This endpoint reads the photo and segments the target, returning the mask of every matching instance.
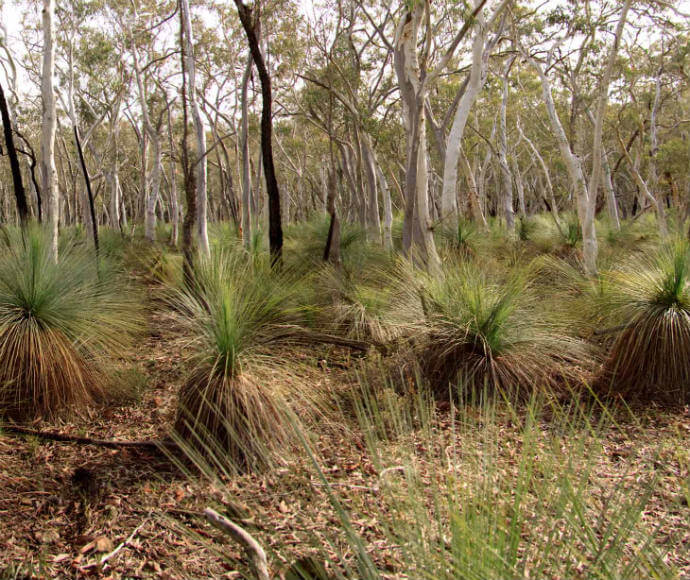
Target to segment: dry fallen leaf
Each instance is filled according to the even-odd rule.
[[[101,552],[110,552],[113,548],[113,544],[111,540],[105,536],[99,536],[94,542],[96,551]]]

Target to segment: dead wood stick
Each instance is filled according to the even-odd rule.
[[[290,342],[306,344],[315,343],[333,344],[334,345],[348,348],[366,353],[372,345],[378,348],[382,346],[375,343],[356,340],[311,330],[305,329],[295,326],[286,326],[284,334],[273,335],[272,339],[283,339]]]
[[[124,447],[149,449],[158,450],[160,447],[174,445],[170,441],[136,440],[131,441],[109,440],[71,435],[47,431],[43,431],[12,425],[4,424],[0,426],[0,433],[8,433],[32,436],[44,439],[61,442],[94,445],[115,449]]]
[[[593,335],[598,336],[609,334],[611,334],[622,331],[628,328],[631,324],[625,324],[603,329],[598,329],[593,331]]]
[[[80,568],[80,570],[86,570],[95,567],[101,567],[120,552],[124,548],[130,544],[142,528],[148,523],[149,519],[145,519],[140,525],[135,528],[131,534],[112,551],[104,555],[96,562],[87,565]]]
[[[256,576],[257,580],[270,580],[270,576],[268,570],[267,558],[264,550],[260,544],[245,530],[227,518],[210,508],[205,508],[204,513],[205,517],[212,525],[230,536],[236,542],[242,546],[247,554],[251,563],[252,568]]]

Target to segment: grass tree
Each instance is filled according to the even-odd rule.
[[[504,392],[530,393],[536,387],[556,387],[581,381],[591,362],[583,343],[567,334],[562,326],[548,317],[535,298],[524,273],[519,273],[504,282],[474,264],[466,264],[460,267],[446,268],[442,277],[428,280],[421,290],[427,319],[424,337],[418,346],[421,371],[438,396],[444,397],[459,382],[464,389],[481,391],[485,387]]]
[[[39,229],[30,229],[24,233],[4,231],[0,246],[0,360],[0,414],[18,420],[54,417],[100,401],[107,395],[108,378],[105,369],[108,360],[123,352],[131,337],[140,327],[140,319],[135,301],[112,270],[102,262],[97,273],[92,255],[70,243],[61,246],[58,261],[54,260],[52,236]]]
[[[628,266],[608,274],[610,291],[607,300],[612,323],[619,325],[620,332],[612,344],[599,385],[606,391],[629,399],[652,400],[668,403],[688,404],[690,399],[690,247],[687,241],[679,240],[641,258],[636,257]]]
[[[222,469],[252,470],[267,466],[271,460],[271,453],[287,441],[289,431],[284,424],[276,396],[266,380],[265,372],[279,356],[275,349],[292,338],[298,313],[293,301],[296,291],[287,274],[274,272],[265,256],[246,253],[237,246],[215,251],[196,265],[193,282],[174,292],[171,297],[171,304],[191,338],[192,353],[189,372],[180,393],[175,435],[183,444],[201,454],[223,463]]]

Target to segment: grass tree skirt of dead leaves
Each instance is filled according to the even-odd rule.
[[[78,247],[68,244],[64,246],[57,262],[52,258],[47,234],[37,227],[15,232],[3,231],[0,241],[0,403],[0,415],[19,420],[30,420],[40,417],[53,418],[67,412],[84,409],[103,400],[107,393],[108,375],[105,371],[106,364],[126,348],[132,335],[141,328],[136,299],[112,268],[98,266],[91,255]]]
[[[281,448],[285,449],[291,439],[284,415],[276,401],[261,383],[246,375],[232,377],[217,375],[207,369],[200,368],[186,380],[179,394],[179,407],[175,424],[175,439],[193,462],[196,454],[201,454],[205,460],[223,471],[259,471],[272,466],[274,454]]]

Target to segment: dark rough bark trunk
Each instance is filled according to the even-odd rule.
[[[13,133],[7,104],[2,86],[0,86],[0,110],[4,130],[4,134],[7,151],[9,157],[17,207],[19,217],[22,227],[26,226],[28,219],[28,207],[25,193],[22,181],[21,173],[16,149],[14,144]]]
[[[271,82],[259,44],[257,29],[259,20],[258,3],[256,18],[254,18],[253,9],[248,7],[240,0],[235,0],[240,19],[246,34],[250,51],[260,78],[262,98],[261,135],[261,146],[263,165],[269,205],[269,244],[273,262],[278,264],[282,259],[283,234],[281,220],[280,194],[276,177],[272,148],[272,95]]]
[[[186,211],[182,226],[183,277],[186,284],[191,285],[193,278],[194,257],[196,252],[194,235],[197,213],[195,176],[193,167],[189,160],[188,149],[188,114],[187,105],[184,31],[184,23],[182,19],[182,13],[180,9],[180,39],[182,83],[183,133],[180,151],[186,204]]]
[[[93,237],[96,254],[98,257],[99,251],[98,226],[95,212],[94,197],[92,191],[90,178],[84,157],[81,143],[76,125],[73,128],[75,140],[84,179],[86,187],[89,204],[90,217],[92,225]]]
[[[330,215],[330,223],[326,245],[324,251],[323,259],[327,262],[332,262],[336,267],[340,267],[340,224],[335,205],[336,181],[336,176],[335,167],[329,167],[327,201],[327,208]]]

